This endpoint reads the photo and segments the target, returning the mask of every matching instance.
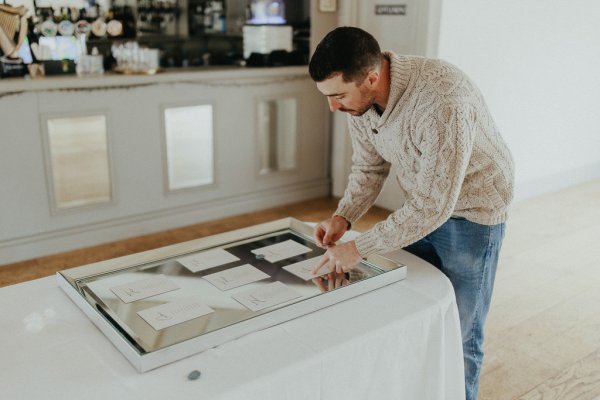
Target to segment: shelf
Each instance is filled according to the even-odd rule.
[[[240,34],[235,34],[215,32],[216,33],[207,33],[193,34],[188,36],[174,35],[145,34],[135,37],[116,37],[94,38],[89,38],[87,41],[88,44],[110,44],[115,42],[136,41],[141,43],[144,42],[163,42],[161,43],[170,42],[193,41],[205,40],[212,38],[242,40],[243,36]]]

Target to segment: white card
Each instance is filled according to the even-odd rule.
[[[249,264],[244,264],[244,265],[208,275],[202,277],[221,290],[227,290],[265,279],[269,278],[270,276]]]
[[[327,264],[321,267],[317,274],[312,273],[313,268],[321,261],[322,255],[317,257],[312,258],[292,264],[283,267],[283,269],[293,274],[306,281],[322,275],[328,274],[330,272]]]
[[[286,240],[286,241],[250,251],[257,255],[263,255],[266,260],[272,263],[276,262],[299,255],[307,253],[313,250],[293,240]]]
[[[278,281],[256,288],[254,288],[232,296],[236,300],[252,311],[257,311],[276,305],[283,303],[302,296],[301,294],[291,289],[283,283]]]
[[[129,303],[181,288],[178,285],[164,277],[164,275],[159,275],[153,277],[120,285],[110,288],[111,291],[121,299],[125,303]]]
[[[198,297],[190,297],[149,308],[136,313],[152,326],[156,330],[160,330],[211,313],[215,311],[201,301],[203,300]]]
[[[189,270],[194,273],[232,262],[241,260],[240,259],[223,249],[217,248],[177,259],[177,261]]]

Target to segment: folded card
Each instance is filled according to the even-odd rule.
[[[203,278],[221,290],[227,290],[265,279],[270,278],[270,276],[249,264],[245,264],[238,267],[232,268],[212,274],[204,276]]]
[[[252,311],[257,311],[289,301],[302,296],[302,295],[279,281],[277,281],[257,288],[253,288],[232,296],[237,301]]]
[[[156,276],[141,280],[133,281],[129,283],[120,285],[111,288],[109,289],[125,303],[130,303],[142,299],[179,289],[179,286],[172,281],[168,279],[163,275]]]
[[[240,259],[223,249],[217,248],[177,259],[177,261],[193,273],[241,260]]]
[[[200,297],[188,297],[136,312],[142,318],[156,330],[160,330],[180,323],[206,315],[215,311],[205,304]]]
[[[259,257],[263,258],[272,263],[313,251],[312,249],[301,244],[293,240],[286,240],[286,241],[250,251]]]
[[[322,275],[328,274],[330,272],[327,265],[322,266],[316,274],[311,273],[318,264],[322,260],[322,256],[317,257],[311,258],[306,260],[291,264],[283,267],[283,269],[293,274],[306,281]]]

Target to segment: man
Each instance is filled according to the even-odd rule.
[[[476,399],[483,356],[483,326],[489,308],[500,247],[503,239],[508,207],[513,197],[513,160],[494,123],[480,92],[464,73],[449,63],[440,60],[403,56],[381,51],[377,42],[370,34],[357,28],[341,27],[332,31],[321,41],[310,61],[309,71],[319,90],[326,96],[332,112],[337,110],[348,113],[348,124],[353,147],[352,168],[347,188],[333,216],[317,225],[314,234],[317,244],[328,248],[315,272],[326,264],[331,271],[344,272],[369,255],[403,248],[433,264],[449,277],[455,290],[462,331],[467,399]],[[335,245],[336,241],[373,205],[390,170],[390,165],[396,165],[398,183],[407,197],[402,207],[351,242]]]

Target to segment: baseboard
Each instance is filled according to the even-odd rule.
[[[600,178],[600,162],[581,167],[539,178],[522,182],[515,183],[515,201],[523,200],[553,192]]]
[[[329,195],[331,182],[327,179],[307,182],[229,198],[200,203],[174,209],[161,210],[93,224],[37,234],[0,242],[0,269],[2,265],[114,241],[217,219],[259,210],[280,205]]]

